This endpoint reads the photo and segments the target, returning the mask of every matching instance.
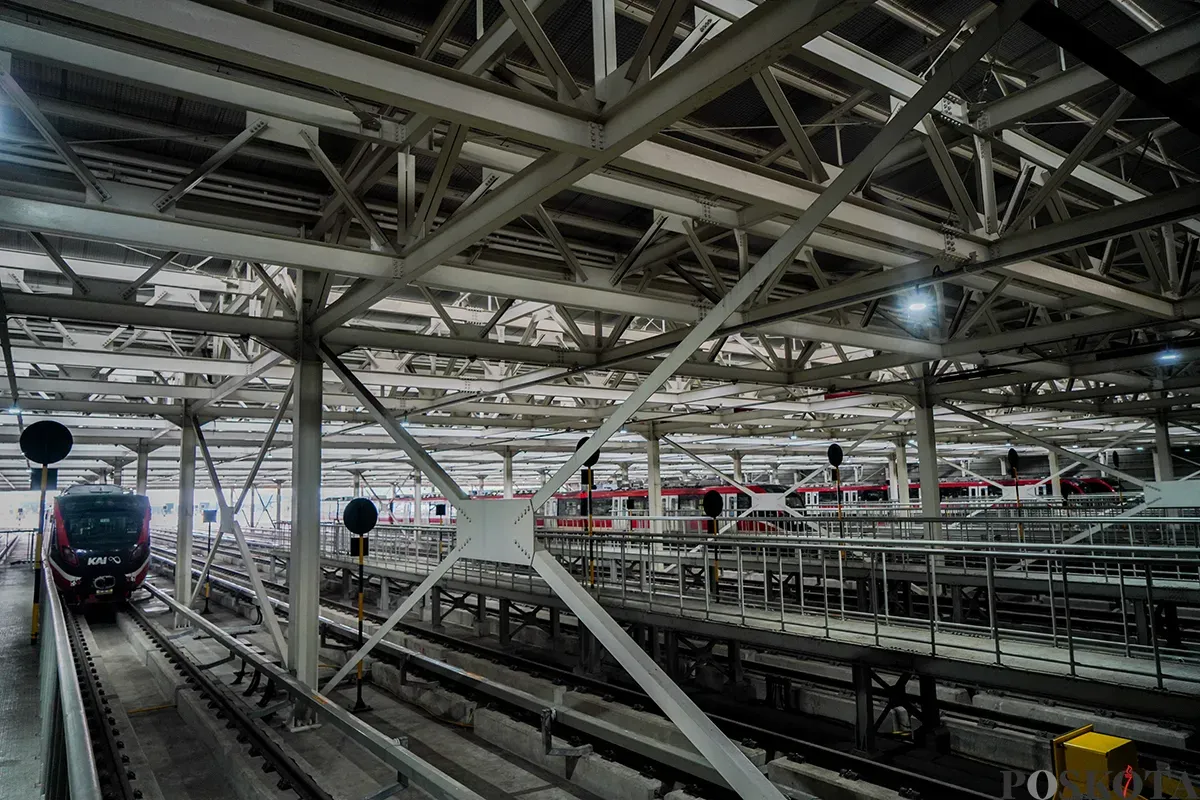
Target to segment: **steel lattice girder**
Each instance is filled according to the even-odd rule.
[[[620,165],[702,191],[712,191],[746,202],[775,203],[782,212],[800,214],[815,198],[811,191],[729,164],[655,143],[643,142],[619,158]],[[206,95],[223,102],[255,103],[257,107],[278,111],[297,101],[278,91],[258,87],[248,99],[246,84],[205,75],[202,87],[196,87],[192,73],[178,75],[169,70],[147,70],[147,63],[125,63],[131,57],[59,39],[37,31],[26,32],[13,25],[0,32],[0,45],[13,35],[16,43],[63,59],[144,81],[152,75],[155,82],[192,93],[202,89]],[[834,236],[815,235],[812,245],[835,253],[896,265],[911,259],[888,249],[895,246],[927,253],[940,252],[946,245],[945,233],[932,225],[923,225],[881,210],[849,202],[835,211],[828,224],[837,230]],[[533,160],[491,145],[467,143],[462,155],[511,171],[521,170]],[[1053,167],[1061,160],[1053,151],[1023,134],[1004,131],[1002,141],[1037,162]],[[647,194],[635,184],[589,174],[578,181],[576,187],[587,192],[591,183],[601,184],[601,195],[626,200]],[[1127,201],[1145,194],[1109,178],[1083,164],[1075,172],[1100,189]],[[919,81],[889,65],[876,65],[895,80],[891,90],[900,97],[920,86]],[[719,218],[722,210],[698,205],[690,210],[668,195],[642,201],[665,200],[657,207],[673,207],[679,212],[695,216],[716,213]],[[387,269],[345,265],[344,273],[383,281]],[[956,253],[978,252],[979,242],[960,236],[953,244]],[[778,235],[787,225],[767,222],[754,227],[769,235]],[[741,222],[731,210],[723,221],[735,227]],[[404,263],[392,262],[390,275],[399,275]],[[844,233],[850,233],[862,241],[846,240]],[[612,184],[611,190],[603,190],[603,184]],[[879,240],[884,231],[890,235]]]

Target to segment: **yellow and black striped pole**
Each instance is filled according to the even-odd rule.
[[[34,566],[35,578],[33,597],[30,645],[37,645],[40,628],[40,607],[43,576],[43,548],[46,507],[46,494],[48,479],[48,464],[42,464],[40,476],[40,499],[38,525],[35,542]]]

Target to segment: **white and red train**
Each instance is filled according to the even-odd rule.
[[[703,516],[702,498],[710,490],[723,495],[727,514],[738,514],[750,508],[750,498],[736,487],[725,484],[682,487],[664,487],[662,493],[664,514],[671,516]],[[592,492],[592,514],[596,517],[632,517],[631,526],[638,527],[636,517],[648,515],[649,499],[647,489],[597,489]],[[945,480],[940,483],[940,497],[944,501],[1001,499],[1006,493],[994,484],[980,480]],[[559,527],[572,527],[572,520],[587,516],[586,491],[568,490],[557,493],[544,510],[545,517],[559,518]],[[785,503],[792,508],[837,506],[836,486],[803,486],[788,496]],[[889,501],[889,486],[885,484],[842,484],[842,503],[850,506]],[[1104,478],[1062,478],[1062,494],[1067,498],[1085,495],[1108,495],[1117,493],[1117,488]],[[397,495],[381,508],[380,524],[411,522],[414,517],[412,495]],[[443,497],[427,496],[422,498],[421,519],[434,524],[448,522],[449,506]],[[1051,496],[1050,481],[1029,478],[1019,480],[1020,493],[1023,499],[1044,498]],[[341,506],[348,498],[327,498],[325,513],[330,520],[340,520]],[[757,494],[782,493],[787,487],[777,485],[751,484],[746,487]],[[909,485],[909,502],[919,500],[920,484],[912,481]],[[1014,487],[1011,478],[995,481],[1003,487]],[[597,528],[611,525],[607,519],[595,522]],[[517,493],[515,498],[528,499],[533,495]]]
[[[53,522],[47,547],[47,562],[60,593],[72,604],[122,601],[143,584],[149,564],[151,511],[148,498],[112,485],[77,485],[64,490],[54,501]]]

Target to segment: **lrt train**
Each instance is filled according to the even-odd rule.
[[[65,490],[54,501],[52,530],[49,538],[47,560],[57,587],[68,603],[75,605],[116,602],[128,599],[132,592],[142,585],[149,567],[151,510],[148,498],[112,485],[76,485]]]
[[[723,496],[726,514],[739,514],[750,508],[751,500],[745,493],[733,486],[723,484],[662,488],[664,514],[675,516],[703,516],[702,499],[706,492],[714,490]],[[592,492],[592,514],[597,517],[633,517],[631,527],[639,527],[636,517],[648,515],[649,499],[647,489],[597,489]],[[938,486],[941,501],[1002,500],[1006,493],[1001,487],[1014,487],[1012,479],[1000,479],[995,484],[980,480],[942,480]],[[575,490],[558,492],[544,509],[546,516],[559,518],[559,527],[571,527],[577,519],[587,516],[586,492]],[[803,486],[785,499],[787,506],[795,509],[837,506],[837,487],[826,485]],[[1092,495],[1115,495],[1118,489],[1106,479],[1096,477],[1062,478],[1061,483],[1064,498]],[[843,484],[841,500],[846,505],[859,505],[889,501],[889,486],[885,484]],[[381,509],[380,521],[384,524],[410,521],[414,518],[412,496],[396,496]],[[433,524],[445,522],[451,510],[445,498],[425,496],[422,500],[422,519]],[[1049,480],[1026,478],[1019,481],[1021,499],[1047,498],[1052,494]],[[751,484],[746,487],[755,494],[781,494],[788,487],[768,484]],[[920,483],[909,482],[909,502],[918,502]],[[328,516],[335,521],[340,519],[340,502],[334,500],[336,506],[328,509]],[[597,528],[610,526],[608,519],[595,522]],[[754,523],[745,520],[738,526],[752,529]],[[533,495],[517,493],[515,498],[528,499]],[[752,519],[758,512],[747,515]]]

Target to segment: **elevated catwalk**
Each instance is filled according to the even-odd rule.
[[[843,541],[730,536],[713,545],[697,537],[658,537],[630,534],[589,537],[581,532],[541,532],[539,542],[555,554],[622,624],[655,628],[760,648],[920,674],[942,680],[1037,695],[1143,716],[1177,719],[1200,718],[1200,651],[1192,641],[1178,641],[1177,607],[1198,604],[1200,551],[1189,547],[892,541],[860,539]],[[436,620],[454,600],[443,601],[440,593],[479,595],[561,611],[564,607],[537,576],[521,568],[466,561],[455,566],[430,600]],[[452,546],[453,529],[394,528],[377,530],[365,571],[404,584],[418,583]],[[1041,596],[1039,626],[1000,620],[994,608],[1012,596]],[[323,538],[323,567],[357,569],[332,529]],[[1121,633],[1100,633],[1080,621],[1092,607],[1113,616]],[[964,614],[960,588],[977,588],[971,612]],[[274,563],[287,559],[286,549],[270,549]],[[1175,619],[1175,633],[1164,633],[1163,618]]]

